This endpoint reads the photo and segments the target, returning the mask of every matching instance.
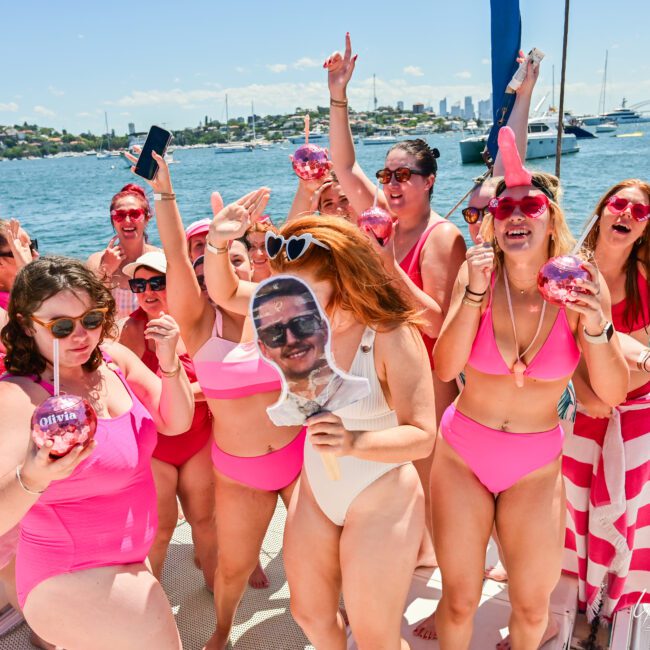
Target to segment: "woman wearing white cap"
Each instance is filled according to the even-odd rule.
[[[195,400],[195,412],[191,427],[183,434],[173,437],[158,434],[158,443],[153,453],[152,468],[157,491],[159,523],[157,533],[149,554],[149,560],[155,577],[160,580],[166,553],[178,519],[177,495],[185,515],[192,528],[196,562],[202,569],[207,587],[212,590],[216,559],[216,531],[214,517],[214,483],[210,456],[211,420],[206,401],[197,383],[193,365],[188,355],[183,341],[179,339],[177,353],[190,380]],[[121,332],[120,342],[130,348],[154,372],[159,374],[160,369],[154,348],[146,337],[150,322],[168,311],[166,292],[166,279],[167,263],[163,251],[152,251],[140,256],[136,261],[125,266],[123,272],[129,279],[129,287],[138,301],[138,309],[131,313]]]

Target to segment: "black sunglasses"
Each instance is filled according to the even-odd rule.
[[[148,279],[140,278],[133,278],[128,281],[132,293],[144,293],[148,284],[153,292],[165,290],[166,286],[166,275],[161,275],[159,276],[154,276]]]
[[[483,208],[469,207],[463,209],[462,212],[463,217],[467,224],[471,224],[480,223],[483,219],[488,210],[487,206]]]
[[[29,247],[32,252],[38,252],[38,243],[37,239],[33,239],[30,244]],[[0,251],[0,258],[9,258],[13,257],[13,253],[9,250],[10,251]]]
[[[397,169],[393,170],[386,168],[380,170],[376,172],[376,176],[381,184],[389,184],[394,174],[397,182],[405,182],[409,180],[412,175],[418,175],[423,176],[428,175],[423,172],[406,167],[398,167]]]
[[[62,339],[69,336],[73,333],[77,321],[79,321],[84,329],[89,330],[94,330],[101,326],[105,320],[109,308],[92,308],[79,317],[61,317],[48,322],[43,321],[32,315],[31,320],[50,330],[53,336],[58,339]]]
[[[205,275],[203,274],[197,274],[196,277],[199,286],[201,290],[205,290],[206,289],[205,280]]]
[[[323,328],[323,323],[319,316],[315,314],[308,314],[292,318],[286,323],[278,323],[258,330],[258,336],[261,342],[266,346],[270,348],[278,348],[287,344],[287,330],[290,330],[293,336],[298,339],[303,339],[313,335],[318,331]]]

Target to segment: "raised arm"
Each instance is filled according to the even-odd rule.
[[[347,87],[352,75],[358,55],[352,56],[350,36],[347,32],[345,54],[335,52],[323,65],[328,71],[328,83],[330,94],[330,150],[335,173],[348,199],[355,210],[359,214],[373,204],[375,193],[375,184],[366,175],[357,163],[348,115]],[[388,209],[388,205],[380,192],[379,203],[384,209]]]
[[[515,135],[515,139],[521,160],[525,160],[526,156],[528,137],[528,122],[533,91],[539,75],[539,63],[534,63],[529,61],[527,67],[527,74],[525,79],[517,90],[514,105],[509,117],[507,124],[513,131]],[[495,176],[503,176],[505,172],[501,156],[497,152],[493,174]]]
[[[443,381],[451,381],[459,375],[467,363],[478,328],[483,305],[489,289],[491,275],[494,268],[494,250],[490,244],[479,244],[467,250],[467,261],[460,269],[454,288],[448,313],[433,351],[434,364],[436,375]]]
[[[262,214],[270,196],[268,188],[260,188],[241,198],[236,202],[227,206],[215,216],[208,233],[205,257],[205,279],[210,298],[222,309],[243,315],[248,315],[249,305],[257,284],[240,280],[229,261],[228,248],[230,242],[244,235],[251,223]]]
[[[214,310],[203,297],[187,251],[187,246],[184,228],[174,193],[167,163],[155,152],[151,152],[159,167],[158,171],[153,180],[147,181],[156,196],[161,197],[154,202],[156,221],[167,263],[166,279],[167,299],[170,313],[177,322],[181,330],[182,338],[190,351],[196,350],[206,339],[212,328],[214,320]],[[134,165],[138,160],[130,154],[125,154]]]

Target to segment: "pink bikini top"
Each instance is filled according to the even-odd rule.
[[[640,296],[641,306],[640,312],[636,314],[634,321],[630,324],[630,318],[626,314],[628,307],[626,298],[612,306],[612,321],[616,330],[625,333],[630,333],[644,328],[650,325],[650,308],[648,295],[649,291],[647,280],[639,270],[637,277],[637,284]]]
[[[571,376],[577,367],[580,357],[580,351],[567,320],[565,309],[560,309],[551,330],[542,346],[527,365],[524,375],[530,378],[551,381]],[[480,319],[479,326],[467,364],[480,372],[493,375],[508,375],[513,373],[506,364],[498,348],[494,333],[492,318],[492,301],[495,278],[493,274],[488,305]]]
[[[222,314],[217,310],[211,338],[204,343],[193,359],[196,376],[205,396],[214,399],[231,399],[247,397],[256,394],[281,390],[281,380],[278,370],[261,358],[256,342],[236,343],[222,338]]]

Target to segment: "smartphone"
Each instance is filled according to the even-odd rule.
[[[152,180],[155,176],[158,170],[158,165],[151,155],[153,150],[161,156],[163,156],[172,139],[172,134],[166,130],[154,125],[150,129],[146,140],[135,167],[135,173],[140,176],[148,180]]]

